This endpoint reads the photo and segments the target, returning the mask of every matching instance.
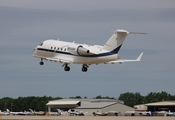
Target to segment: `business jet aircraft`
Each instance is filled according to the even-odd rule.
[[[110,64],[118,63],[129,62],[140,61],[142,57],[143,53],[143,52],[139,55],[137,59],[133,60],[124,60],[120,59],[120,57],[118,53],[125,39],[128,34],[136,34],[138,33],[129,32],[125,30],[119,29],[117,29],[109,39],[104,46],[96,45],[90,46],[92,45],[80,44],[72,42],[68,42],[57,40],[47,40],[43,42],[39,45],[35,47],[34,51],[32,56],[39,58],[41,58],[40,66],[44,64],[43,60],[47,60],[57,62],[63,63],[64,70],[66,71],[70,71],[70,67],[68,65],[72,63],[75,64],[82,64],[82,71],[85,72],[86,72],[90,64],[98,64],[105,63],[103,64],[112,63]],[[141,34],[143,33],[139,33],[137,34]]]

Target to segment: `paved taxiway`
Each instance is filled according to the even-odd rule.
[[[2,120],[6,120],[10,119],[11,120],[117,120],[115,119],[122,120],[175,120],[175,117],[133,117],[117,116],[2,116]]]

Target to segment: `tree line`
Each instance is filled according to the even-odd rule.
[[[64,99],[60,97],[50,97],[45,96],[41,97],[30,96],[28,97],[23,97],[13,98],[5,97],[0,99],[0,110],[2,111],[6,111],[4,110],[8,109],[11,111],[22,111],[26,110],[31,109],[38,111],[47,111],[47,107],[46,104],[51,100],[53,100]],[[124,104],[128,106],[132,107],[135,105],[149,103],[153,102],[168,101],[175,101],[175,95],[168,94],[168,93],[163,91],[161,92],[151,92],[144,96],[143,96],[138,92],[134,93],[130,92],[122,93],[118,98],[118,100],[120,100],[124,101]],[[105,97],[99,95],[93,98],[94,99],[115,99],[117,98],[107,96]],[[78,96],[74,97],[68,97],[71,98],[78,99],[82,98],[81,96]],[[87,99],[87,97],[84,97],[84,99]]]
[[[168,94],[167,92],[163,91],[161,92],[151,92],[144,96],[142,96],[139,92],[133,93],[129,92],[121,94],[120,95],[118,99],[124,101],[125,105],[132,107],[135,105],[142,104],[150,103],[154,102],[169,101],[175,101],[175,95]]]
[[[1,99],[0,100],[0,110],[2,111],[6,111],[6,109],[9,109],[11,111],[22,111],[30,109],[38,111],[45,111],[47,110],[47,106],[45,105],[49,102],[47,101],[54,100],[63,99],[59,97],[49,97],[45,96],[41,97],[30,96],[28,97],[19,97],[15,99],[13,98],[5,97]]]

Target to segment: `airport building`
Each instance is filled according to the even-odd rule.
[[[55,110],[56,109],[60,109],[66,111],[68,111],[70,109],[74,109],[80,111],[86,112],[87,114],[85,115],[93,115],[93,112],[98,112],[103,113],[111,111],[116,111],[122,113],[120,114],[124,114],[126,110],[127,111],[132,111],[135,109],[130,107],[129,107],[125,105],[124,106],[124,102],[119,100],[103,99],[62,99],[60,100],[56,100],[50,101],[46,104],[48,107],[48,111],[50,112]]]
[[[169,111],[170,109],[171,112],[175,112],[175,101],[164,101],[160,102],[148,103],[147,104],[135,105],[134,107],[135,111],[149,111],[153,112],[160,111]]]

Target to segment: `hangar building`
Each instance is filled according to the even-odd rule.
[[[123,101],[118,100],[104,99],[62,99],[60,100],[56,100],[50,101],[46,104],[48,107],[48,111],[50,112],[55,110],[56,109],[60,109],[66,111],[68,111],[70,109],[74,109],[80,111],[87,112],[89,116],[90,115],[93,115],[93,112],[98,112],[96,111],[103,113],[103,112],[114,111],[121,112],[121,114],[124,114],[125,111],[132,111],[135,109],[124,105]]]
[[[158,111],[169,111],[170,109],[171,112],[175,112],[175,101],[164,101],[160,102],[148,103],[147,104],[135,105],[134,108],[136,111],[149,111],[153,112]]]

